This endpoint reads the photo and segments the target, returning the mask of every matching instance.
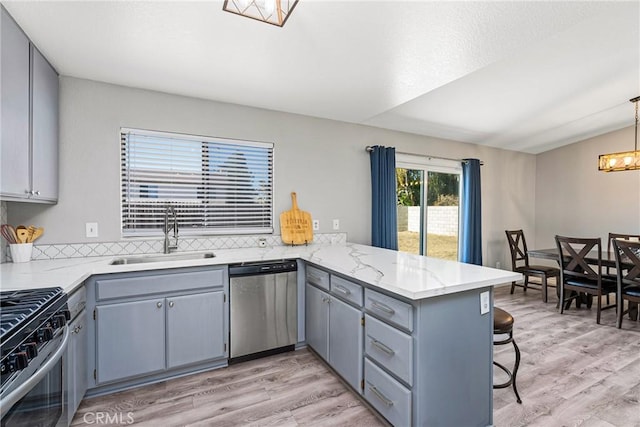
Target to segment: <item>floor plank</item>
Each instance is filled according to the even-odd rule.
[[[512,389],[494,390],[494,425],[499,426],[525,426],[640,427],[640,323],[625,319],[622,330],[615,329],[615,310],[603,311],[601,325],[595,323],[595,308],[570,308],[561,316],[555,308],[555,295],[550,294],[549,304],[542,303],[539,291],[531,290],[525,293],[519,287],[512,296],[507,286],[495,290],[495,305],[509,311],[515,318],[514,335],[522,354],[521,366],[518,374],[518,387],[523,403],[517,405]],[[72,426],[96,425],[93,416],[97,411],[120,415],[120,425],[157,426],[381,426],[386,425],[310,351],[302,350],[234,365],[228,367],[83,401],[73,421]],[[510,367],[514,361],[513,347],[506,345],[495,347],[495,359]],[[496,383],[502,379],[496,371]]]

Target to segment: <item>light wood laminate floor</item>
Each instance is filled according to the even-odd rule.
[[[622,330],[615,329],[615,311],[604,311],[601,326],[595,323],[595,308],[571,308],[561,315],[556,311],[554,297],[546,304],[541,302],[540,291],[530,290],[525,294],[520,287],[510,296],[508,286],[495,291],[495,305],[509,311],[515,318],[515,337],[523,355],[517,382],[523,404],[516,404],[512,389],[494,390],[494,422],[496,426],[627,426],[640,427],[640,324],[625,319]],[[111,425],[170,426],[194,425],[201,426],[297,426],[308,425],[379,426],[384,424],[309,350],[300,350],[118,393],[84,400],[71,425],[77,426],[96,425],[96,417],[108,412]],[[510,367],[513,362],[512,346],[495,346],[495,359]],[[496,381],[503,380],[496,371]]]

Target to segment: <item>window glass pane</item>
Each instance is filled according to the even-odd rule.
[[[422,229],[423,217],[422,202],[424,191],[424,175],[422,170],[402,168],[396,168],[397,189],[398,247],[400,251],[416,254],[423,254],[423,249]]]
[[[273,144],[256,143],[142,131],[122,131],[121,136],[121,182],[122,231],[125,236],[162,233],[166,206],[173,206],[177,212],[180,231],[195,234],[272,233],[273,155]]]
[[[459,202],[460,174],[454,174],[429,171],[427,177],[427,214],[426,218],[427,228],[427,236],[426,240],[427,246],[426,255],[438,258],[453,260],[457,260],[458,246],[459,214]]]
[[[459,198],[461,169],[450,167],[446,167],[441,164],[432,165],[424,158],[418,158],[411,156],[410,161],[398,161],[396,172],[398,228],[398,247],[400,251],[446,259],[458,260],[459,206]]]

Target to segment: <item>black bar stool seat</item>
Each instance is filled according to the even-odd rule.
[[[493,345],[503,345],[511,343],[513,345],[515,352],[515,364],[512,372],[500,363],[493,361],[493,364],[499,368],[507,374],[508,378],[506,382],[499,384],[494,384],[492,388],[497,389],[506,388],[512,386],[518,403],[522,404],[516,385],[516,377],[520,362],[520,351],[513,337],[513,329],[514,319],[511,314],[497,307],[494,307],[494,331],[493,329],[494,338]],[[495,335],[506,335],[506,338],[496,340]]]

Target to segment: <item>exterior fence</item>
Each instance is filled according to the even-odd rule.
[[[450,236],[454,236],[458,235],[458,230],[459,206],[428,206],[427,219],[427,233]],[[397,211],[398,231],[420,232],[420,207],[397,206]]]

